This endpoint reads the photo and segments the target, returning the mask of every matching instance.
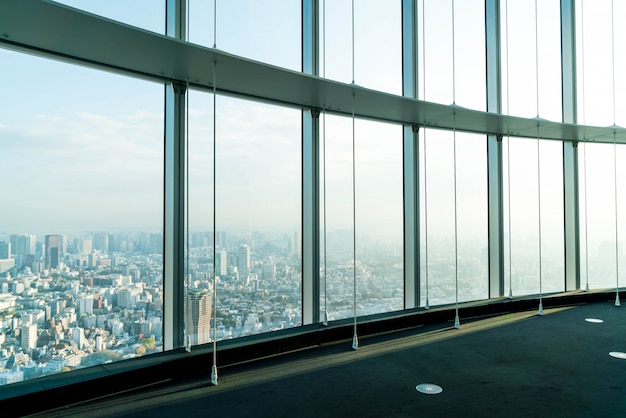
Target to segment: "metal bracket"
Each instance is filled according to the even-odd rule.
[[[175,94],[185,95],[187,87],[187,83],[180,81],[173,81],[172,80],[171,85]]]
[[[320,109],[314,108],[313,108],[309,109],[312,118],[317,119],[319,118],[321,112]]]

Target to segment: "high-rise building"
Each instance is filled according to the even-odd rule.
[[[36,236],[29,234],[11,234],[10,237],[11,251],[14,257],[15,257],[16,265],[21,266],[27,266],[33,268],[34,266],[36,250]]]
[[[160,253],[164,252],[163,251],[163,235],[159,233],[152,233],[149,238],[150,242],[149,246],[151,252]]]
[[[85,254],[89,254],[92,252],[93,248],[93,240],[91,235],[86,235],[88,236],[84,236],[81,243],[80,248],[81,253]]]
[[[79,348],[83,348],[85,344],[85,341],[84,328],[75,327],[73,328],[72,329],[72,340],[77,344]]]
[[[240,246],[237,253],[237,267],[239,274],[239,278],[247,278],[250,273],[250,246],[243,244],[245,245]]]
[[[94,249],[103,253],[107,253],[109,248],[109,235],[103,232],[93,233],[93,249]]]
[[[16,255],[35,255],[36,247],[36,236],[29,234],[10,234],[10,241],[12,249],[12,253]]]
[[[108,249],[109,253],[120,250],[118,249],[119,245],[117,241],[116,235],[112,233],[108,233]]]
[[[28,350],[36,348],[37,336],[38,338],[37,332],[38,328],[36,324],[29,324],[21,327],[21,346],[24,350]]]
[[[92,294],[78,300],[78,310],[79,314],[91,314],[93,313],[94,303],[94,299]]]
[[[185,316],[186,329],[192,345],[204,344],[211,342],[211,312],[212,304],[211,295],[208,291],[191,289],[186,303]]]
[[[10,259],[11,257],[11,244],[10,242],[0,241],[0,259]]]
[[[53,269],[59,268],[61,260],[61,240],[60,235],[46,235],[45,240],[45,246],[46,250],[45,263],[46,268]]]
[[[227,274],[227,253],[225,250],[221,250],[216,252],[216,274],[219,276],[223,276]]]

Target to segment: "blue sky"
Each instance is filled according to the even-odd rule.
[[[160,230],[162,203],[162,85],[41,59],[0,49],[3,77],[0,86],[5,105],[0,116],[0,173],[7,181],[3,188],[4,204],[0,206],[0,232],[48,233],[73,230],[126,229]],[[218,181],[224,185],[217,221],[233,228],[294,228],[299,222],[299,112],[220,97],[218,128],[219,154],[230,157],[218,169]],[[425,40],[426,55],[425,78],[420,76],[420,97],[428,100],[451,104],[453,95],[460,106],[484,109],[484,31],[474,23],[484,15],[479,0],[455,1],[455,30],[456,74],[452,74],[451,2],[428,0],[417,5],[427,13]],[[509,53],[502,51],[510,66],[502,71],[512,114],[530,117],[537,116],[535,58],[539,56],[539,115],[547,119],[559,120],[560,108],[558,0],[540,1],[538,28],[540,49],[535,56],[534,3],[527,0],[507,0]],[[300,65],[300,1],[277,0],[269,1],[218,1],[217,47],[223,50],[297,70]],[[356,215],[364,228],[389,218],[389,228],[399,230],[401,210],[400,145],[387,148],[383,154],[376,140],[399,142],[399,127],[361,122],[357,123],[357,176],[357,201],[364,209]],[[399,2],[355,0],[355,83],[397,94],[401,93],[400,24]],[[612,125],[612,103],[610,99],[610,33],[605,22],[610,21],[610,0],[585,2],[584,116],[587,124]],[[199,191],[192,195],[191,213],[198,227],[211,227],[212,97],[196,91],[190,101],[190,136],[195,149],[204,151],[190,155],[195,176],[190,185]],[[325,3],[323,59],[320,71],[330,78],[351,82],[351,0],[332,0]],[[69,1],[64,3],[153,31],[163,33],[164,1]],[[351,149],[329,158],[328,179],[339,179],[328,188],[329,223],[339,228],[351,226]],[[190,41],[211,47],[213,43],[213,1],[190,0]],[[606,195],[613,192],[607,165],[611,160],[611,146],[594,151],[602,163],[588,170],[589,181]],[[514,165],[512,175],[524,179],[526,171],[537,166],[534,151],[518,148],[513,156],[529,163]],[[626,99],[626,78],[622,77],[625,61],[616,54],[616,101],[619,110]],[[352,140],[351,124],[344,121],[328,128],[328,141]],[[452,202],[444,158],[439,166],[445,186],[429,185],[432,200],[443,192],[443,202]],[[449,230],[449,217],[430,213],[431,232]],[[547,153],[542,161],[542,173],[550,178],[558,178],[560,159],[551,164]],[[284,151],[279,164],[272,161],[261,145],[270,142]],[[626,46],[626,28],[615,26],[616,52]],[[479,188],[462,199],[483,201],[484,188]],[[242,149],[256,146],[265,158],[254,158]],[[479,217],[483,207],[468,203],[463,208]],[[523,199],[518,199],[521,213],[537,210]],[[432,131],[431,142],[451,134]],[[626,113],[617,111],[617,123],[626,124]],[[459,158],[459,170],[476,174]],[[609,222],[601,222],[595,229],[610,231]],[[626,6],[617,1],[617,12],[626,12]],[[532,183],[522,181],[518,187],[534,187]],[[454,75],[457,91],[451,90]],[[449,145],[442,139],[441,151]]]

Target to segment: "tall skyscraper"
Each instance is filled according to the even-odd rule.
[[[0,241],[0,259],[10,259],[11,257],[11,244],[10,242]]]
[[[119,249],[119,244],[116,235],[112,233],[108,233],[108,249],[109,253],[120,250]]]
[[[185,319],[187,332],[192,345],[204,344],[211,342],[211,311],[212,305],[211,294],[205,290],[198,290],[192,289],[186,303]]]
[[[93,248],[93,240],[91,235],[87,235],[82,238],[81,247],[81,253],[85,254],[89,254],[92,252]]]
[[[36,236],[29,234],[11,234],[10,236],[11,252],[14,257],[15,255],[16,265],[21,266],[25,265],[33,268],[33,265],[36,259],[35,255],[36,253]]]
[[[243,245],[239,247],[237,254],[238,261],[237,262],[237,267],[239,274],[240,278],[247,278],[250,273],[250,247],[247,245]]]
[[[224,249],[220,251],[216,252],[216,274],[219,276],[223,276],[227,274],[227,253]]]
[[[36,236],[29,234],[10,234],[10,240],[12,249],[12,253],[16,255],[35,255],[36,245]]]
[[[38,328],[36,324],[29,324],[21,327],[21,347],[25,350],[27,350],[36,348],[37,336],[38,338],[37,332]]]
[[[61,256],[61,242],[60,235],[47,235],[45,238],[45,245],[46,253],[45,262],[46,268],[55,269],[59,268],[60,264]]]
[[[107,233],[102,232],[98,232],[93,234],[93,249],[100,251],[103,253],[108,253],[109,242],[108,241],[109,237]]]
[[[72,340],[77,344],[79,348],[83,348],[85,344],[85,338],[84,329],[82,328],[75,327],[71,329]]]

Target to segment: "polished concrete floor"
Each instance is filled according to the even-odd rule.
[[[351,340],[272,358],[220,369],[219,384],[213,387],[207,379],[182,381],[156,389],[71,406],[43,413],[36,416],[117,417],[341,417],[349,416],[374,417],[626,417],[626,361],[610,356],[609,352],[626,352],[626,308],[620,308],[609,301],[546,309],[541,317],[534,311],[503,314],[485,318],[461,319],[461,329],[454,329],[452,321],[361,339],[358,350],[351,350]],[[424,394],[417,391],[416,384],[433,383],[444,389],[441,394]],[[601,323],[587,322],[588,318],[601,319]]]

